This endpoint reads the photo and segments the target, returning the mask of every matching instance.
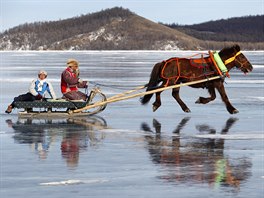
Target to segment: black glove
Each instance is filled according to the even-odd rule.
[[[40,100],[44,97],[40,94],[36,95],[38,96],[35,96],[36,101],[37,100]]]

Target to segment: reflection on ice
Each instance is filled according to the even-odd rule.
[[[18,119],[18,121],[14,122],[10,119],[5,121],[9,127],[12,127],[14,131],[14,135],[13,137],[16,142],[22,144],[29,144],[34,151],[39,155],[40,159],[47,159],[49,150],[51,143],[56,142],[56,138],[61,138],[61,154],[64,159],[69,167],[74,167],[78,166],[79,156],[80,152],[84,151],[90,146],[97,146],[104,138],[104,134],[97,131],[107,127],[106,121],[102,118],[97,116],[91,116],[93,117],[79,118],[74,118],[53,120],[43,119]]]
[[[212,187],[225,186],[229,186],[238,190],[241,182],[248,179],[251,174],[250,168],[252,167],[251,161],[247,158],[242,158],[232,159],[224,154],[225,143],[225,139],[202,139],[193,137],[185,138],[179,135],[181,131],[189,121],[191,117],[184,117],[173,132],[179,136],[164,136],[161,132],[161,125],[157,120],[153,119],[153,128],[149,127],[146,123],[143,123],[141,128],[145,131],[145,140],[147,144],[147,148],[153,163],[161,165],[163,171],[160,172],[163,174],[157,177],[168,182],[185,183],[208,183],[208,185]],[[203,124],[204,125],[195,125],[199,133],[216,134],[217,132],[215,128],[211,126]],[[222,135],[227,134],[230,129],[239,119],[230,117],[226,122],[220,133]]]

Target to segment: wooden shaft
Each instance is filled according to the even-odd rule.
[[[191,85],[201,83],[208,81],[215,80],[221,78],[221,76],[217,76],[213,77],[200,80],[188,82],[187,83],[172,85],[173,86],[164,87],[157,89],[149,91],[139,93],[127,96],[121,97],[115,98],[117,97],[111,98],[113,99],[108,99],[105,101],[101,102],[97,102],[91,105],[89,105],[85,107],[78,109],[77,109],[72,112],[76,113],[96,107],[110,103],[119,101],[129,99],[136,97],[152,94],[157,92],[161,92],[162,91],[179,87]]]

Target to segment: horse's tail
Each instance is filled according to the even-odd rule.
[[[145,86],[147,87],[146,91],[154,90],[156,88],[160,81],[160,79],[161,69],[163,64],[162,62],[160,63],[155,64],[151,73],[149,83]],[[141,98],[141,102],[143,105],[148,103],[153,95],[154,94],[147,94],[149,95],[145,95]]]

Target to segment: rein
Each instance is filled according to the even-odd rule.
[[[240,51],[238,52],[232,57],[226,60],[225,61],[224,63],[225,65],[230,63],[233,62],[238,55],[242,53]]]

